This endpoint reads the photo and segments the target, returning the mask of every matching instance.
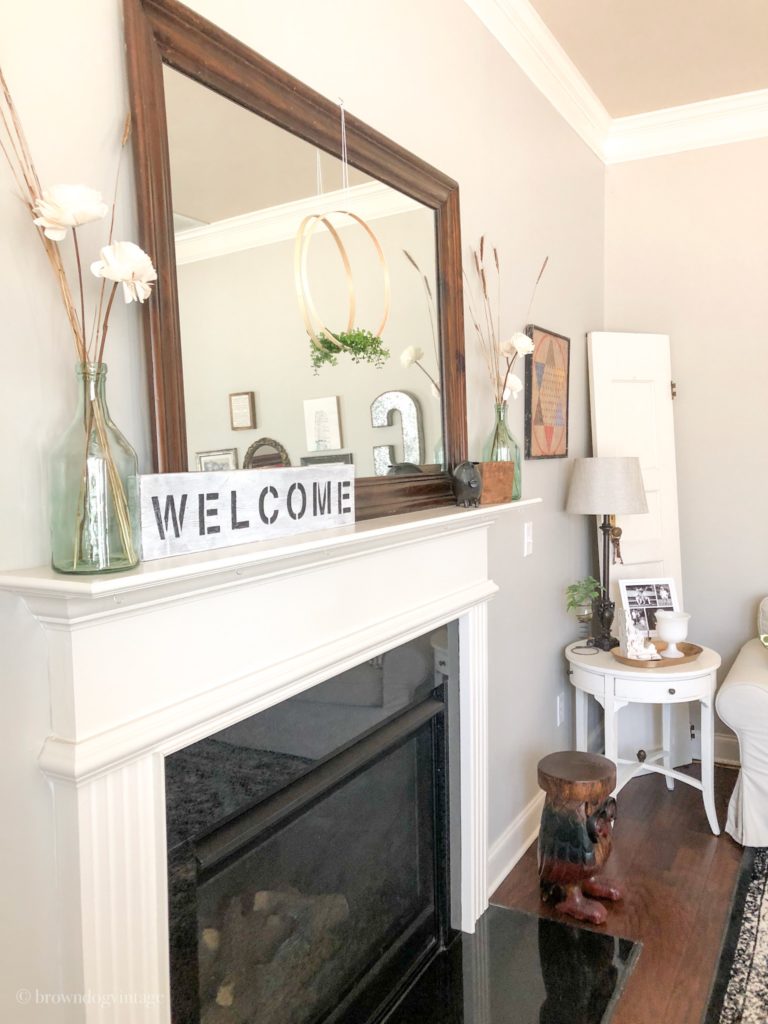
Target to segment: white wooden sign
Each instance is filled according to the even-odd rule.
[[[147,560],[228,546],[346,525],[354,523],[354,466],[339,464],[325,464],[311,467],[255,470],[142,475],[140,479],[142,558]]]

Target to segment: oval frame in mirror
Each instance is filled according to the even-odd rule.
[[[268,437],[262,437],[249,446],[243,458],[243,470],[270,467],[279,467],[284,468],[291,467],[291,461],[286,449],[280,442]],[[272,449],[278,459],[269,462],[264,456],[259,454],[262,449]]]
[[[184,472],[187,468],[185,411],[167,128],[162,68],[165,64],[333,155],[341,152],[339,108],[176,0],[124,0],[125,23],[141,245],[153,258],[159,276],[152,302],[143,306],[150,393],[154,460],[156,472]],[[350,164],[435,211],[437,283],[442,381],[442,424],[446,466],[441,472],[355,479],[357,519],[365,519],[454,503],[450,469],[467,458],[466,411],[459,199],[457,183],[347,113],[347,155]]]

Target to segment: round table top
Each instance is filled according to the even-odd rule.
[[[697,659],[677,666],[673,659],[662,659],[658,662],[649,663],[654,667],[637,666],[628,666],[617,660],[610,651],[603,651],[596,648],[585,648],[585,641],[581,640],[568,645],[565,651],[568,662],[588,672],[603,674],[607,672],[615,676],[624,677],[633,677],[642,676],[649,680],[671,676],[677,678],[693,678],[713,671],[720,667],[721,659],[718,653],[704,646]]]

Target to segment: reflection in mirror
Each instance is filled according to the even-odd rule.
[[[243,458],[243,469],[286,468],[291,466],[291,462],[285,447],[277,441],[267,437],[262,437],[249,446]]]
[[[431,464],[433,473],[442,468],[443,451],[437,297],[435,215],[432,209],[351,167],[348,187],[342,188],[342,162],[167,66],[163,70],[167,113],[189,466],[194,466],[194,452],[239,446],[244,469],[269,456],[268,449],[249,456],[268,436],[280,438],[281,459],[291,453],[296,464],[319,450],[354,463],[357,477],[383,476],[412,464]],[[380,337],[387,357],[368,362],[356,352],[342,351],[327,361],[309,339],[304,313],[308,308],[314,334],[360,330],[376,334],[387,306],[390,314]],[[232,431],[228,395],[255,392],[254,429]],[[338,422],[324,423],[321,436],[311,426],[305,403],[327,402]],[[295,238],[308,217],[314,217],[311,241],[297,254]],[[381,416],[372,413],[393,392],[409,400],[389,403]]]

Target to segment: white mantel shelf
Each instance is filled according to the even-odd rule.
[[[493,521],[517,515],[541,499],[469,509],[451,507],[368,521],[344,528],[144,563],[131,572],[99,577],[63,576],[45,567],[0,574],[0,591],[6,591],[8,613],[0,619],[0,642],[14,651],[14,671],[8,681],[18,699],[44,702],[47,713],[23,747],[25,760],[10,770],[29,773],[31,756],[50,784],[38,812],[50,818],[51,875],[55,877],[54,919],[45,907],[45,928],[55,931],[59,982],[66,993],[146,993],[154,1001],[140,1009],[95,1001],[72,1007],[66,1024],[136,1024],[170,1024],[164,769],[165,756],[421,635],[458,621],[459,802],[460,898],[452,923],[470,932],[488,904],[487,793],[487,603],[497,591],[488,562],[488,532]],[[26,928],[29,896],[22,888],[8,894],[8,928]],[[19,861],[25,856],[26,829],[13,830]],[[45,969],[44,962],[25,964],[33,978]]]
[[[251,578],[288,570],[299,562],[306,563],[352,557],[363,549],[371,550],[398,542],[412,543],[427,535],[436,535],[477,528],[523,508],[542,503],[542,498],[531,498],[509,503],[469,508],[446,507],[363,521],[349,526],[233,547],[148,561],[127,572],[92,576],[63,575],[46,566],[0,573],[0,588],[24,597],[38,616],[47,619],[45,601],[51,598],[61,614],[62,603],[67,603],[77,619],[77,609],[87,615],[101,600],[115,608],[124,606],[124,602],[139,603],[156,598],[159,592],[186,590],[198,579],[198,589],[238,583]]]

